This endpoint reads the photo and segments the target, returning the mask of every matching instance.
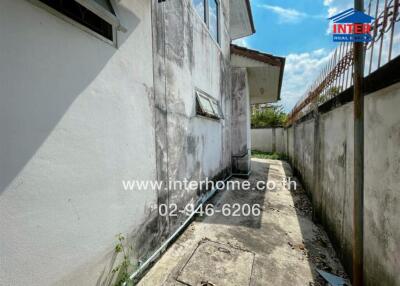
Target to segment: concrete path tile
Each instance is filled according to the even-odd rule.
[[[284,177],[292,177],[291,167],[284,161],[253,159],[252,164],[253,173],[249,179],[252,188],[256,189],[257,181],[274,181],[278,187],[273,191],[245,190],[224,190],[213,198],[209,205],[217,211],[227,204],[253,205],[260,204],[261,216],[225,216],[221,213],[197,218],[140,281],[139,285],[149,286],[160,285],[222,286],[241,285],[302,285],[327,285],[317,272],[316,268],[344,277],[346,276],[326,234],[320,226],[314,224],[311,219],[311,205],[301,186],[297,181],[297,190],[289,190],[281,184]]]

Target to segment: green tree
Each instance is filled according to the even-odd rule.
[[[256,106],[252,108],[251,124],[252,128],[276,127],[285,125],[287,118],[287,114],[283,110],[282,106],[278,105],[268,105],[260,108]]]

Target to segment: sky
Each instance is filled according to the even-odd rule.
[[[285,111],[289,112],[300,98],[305,92],[307,88],[317,77],[322,68],[328,61],[331,52],[335,49],[336,45],[332,40],[328,18],[352,6],[354,0],[251,0],[252,11],[256,29],[256,33],[251,36],[237,40],[234,43],[242,46],[278,56],[282,56],[286,58],[286,62],[281,95],[282,100],[279,102],[283,107]]]

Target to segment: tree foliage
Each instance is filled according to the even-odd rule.
[[[268,105],[263,107],[257,106],[253,106],[252,110],[251,123],[251,127],[254,128],[279,127],[285,125],[287,118],[287,114],[283,110],[282,106],[277,105],[277,106]]]

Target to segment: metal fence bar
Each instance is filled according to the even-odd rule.
[[[390,37],[389,50],[388,61],[392,60],[391,59],[392,54],[393,42],[395,30],[395,25],[398,12],[399,6],[399,0],[395,0],[394,2],[392,18],[391,25],[391,33]]]
[[[372,38],[375,39],[377,35],[379,19],[378,16],[379,4],[379,0],[377,0],[376,3],[376,7],[375,14],[374,19],[375,17],[373,32]],[[372,67],[373,58],[375,41],[371,41],[371,46],[370,44],[371,50],[370,54],[369,69],[369,73],[371,73]]]
[[[348,70],[349,60],[348,54],[349,50],[349,46],[346,42],[345,47],[345,52],[346,60],[345,60],[343,72],[342,77],[342,84],[341,82],[342,90],[340,91],[344,91],[346,89],[345,82],[345,76]]]
[[[380,32],[380,43],[378,61],[378,68],[380,68],[381,64],[382,55],[383,41],[384,43],[385,30],[387,23],[387,0],[385,0],[384,5],[385,9],[384,10],[382,26]]]
[[[289,114],[288,121],[289,125],[311,110],[311,103],[316,101],[318,105],[336,96],[354,84],[353,75],[354,70],[353,65],[354,61],[352,44],[347,43],[341,43],[334,51],[327,63],[321,70],[315,81],[311,84],[302,97],[297,103]],[[371,33],[372,40],[368,43],[364,45],[364,52],[365,76],[369,75],[374,69],[373,67],[380,68],[385,61],[391,61],[398,51],[394,49],[398,43],[396,33],[396,27],[400,19],[398,19],[400,7],[400,0],[370,0],[367,7],[368,13],[374,12],[374,16],[375,20],[372,24]]]
[[[351,87],[351,78],[350,80],[350,84],[349,81],[349,75],[351,74],[350,69],[347,69],[347,74],[346,83],[346,87],[347,89],[350,85]],[[349,66],[353,64],[352,63],[349,59]],[[349,45],[349,51],[351,54],[351,48]]]

